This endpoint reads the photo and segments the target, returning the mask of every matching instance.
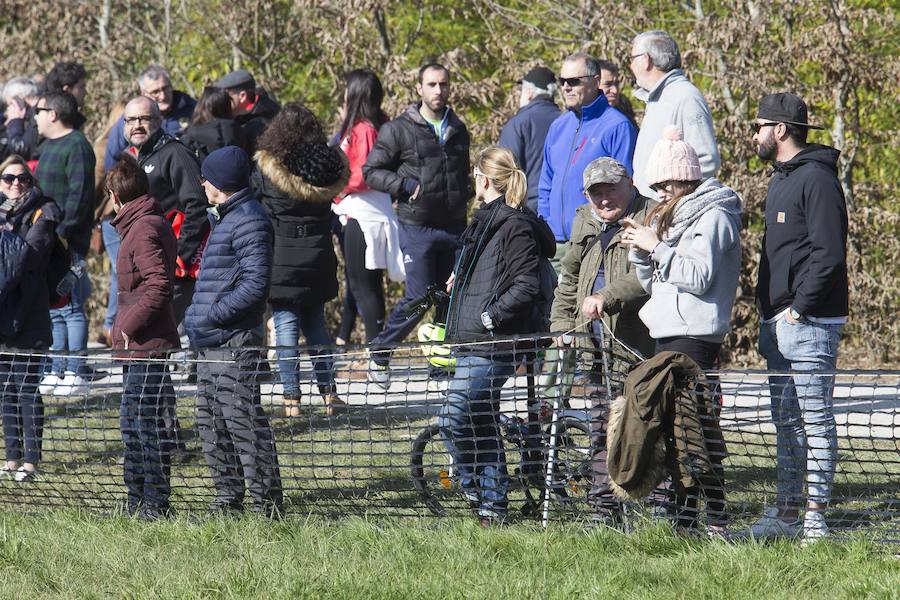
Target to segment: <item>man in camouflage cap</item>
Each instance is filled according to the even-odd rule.
[[[591,393],[592,413],[591,418],[593,478],[589,498],[595,513],[595,523],[615,527],[622,525],[621,505],[612,494],[606,469],[606,425],[611,398],[607,398],[605,382],[601,380],[601,355],[597,351],[602,320],[617,339],[645,356],[653,355],[654,343],[637,313],[649,296],[642,288],[628,259],[629,248],[621,242],[621,219],[627,216],[641,223],[656,203],[638,193],[624,165],[610,157],[601,157],[588,164],[583,173],[583,192],[588,202],[577,208],[565,254],[561,260],[561,275],[551,312],[551,331],[559,333],[573,331],[584,335],[567,344],[561,335],[557,339],[558,346],[563,349],[572,345],[590,352],[593,367],[589,376],[598,389]],[[621,383],[625,374],[616,375],[625,365],[617,361],[610,361],[613,368],[612,384]]]

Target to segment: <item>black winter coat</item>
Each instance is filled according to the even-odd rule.
[[[268,96],[267,91],[260,89],[256,89],[257,101],[250,112],[239,116],[235,117],[235,121],[241,126],[245,137],[246,145],[246,149],[249,156],[253,156],[256,150],[258,139],[271,121],[277,114],[280,110],[280,105]]]
[[[157,201],[165,216],[174,208],[186,214],[178,240],[178,255],[185,265],[189,265],[205,237],[209,226],[206,210],[208,206],[206,195],[200,183],[200,167],[192,151],[183,144],[160,129],[140,149],[137,160],[148,176],[150,188],[149,192]]]
[[[419,113],[420,104],[414,104],[399,116],[381,127],[378,138],[363,167],[364,180],[372,188],[390,194],[398,203],[398,219],[403,223],[428,226],[443,229],[451,229],[465,224],[468,200],[471,196],[469,151],[470,137],[466,127],[453,111],[448,109],[445,142],[441,144],[432,128]],[[404,183],[411,178],[422,187],[414,201],[410,199]]]
[[[457,343],[489,339],[494,336],[534,333],[533,308],[540,295],[539,257],[553,257],[556,248],[554,235],[546,222],[526,208],[516,209],[507,205],[502,197],[488,204],[482,204],[476,211],[470,224],[461,237],[462,250],[457,262],[447,322],[447,339]],[[493,334],[484,327],[480,316],[487,311],[494,325]],[[485,346],[475,346],[474,351],[485,351]]]
[[[846,254],[848,219],[845,198],[836,174],[839,150],[813,143],[786,163],[775,163],[765,205],[765,232],[759,270],[757,297],[764,319],[770,319],[791,306],[801,314],[818,317],[841,317],[849,314],[849,299]]]
[[[255,157],[257,167],[251,177],[251,187],[270,216],[275,235],[275,245],[271,289],[268,301],[275,306],[300,306],[327,302],[338,295],[337,262],[331,234],[331,205],[333,198],[339,194],[349,179],[349,169],[346,156],[341,153],[344,165],[343,175],[329,187],[315,187],[289,171],[282,161],[268,151],[259,151]]]
[[[62,217],[61,211],[53,201],[43,197],[36,188],[21,206],[0,223],[0,229],[4,230],[3,241],[4,251],[0,252],[0,268],[3,272],[0,276],[0,348],[43,349],[48,348],[51,342],[51,325],[49,313],[49,293],[46,274],[52,246],[55,241],[56,228]],[[6,199],[0,194],[0,202]]]
[[[242,128],[234,119],[222,119],[216,118],[206,123],[190,126],[181,137],[180,141],[193,151],[198,161],[202,165],[203,160],[213,151],[229,145],[238,146],[246,151],[246,142]]]

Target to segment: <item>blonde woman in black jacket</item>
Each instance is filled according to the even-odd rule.
[[[508,342],[466,344],[488,341],[496,337],[535,333],[536,327],[535,305],[541,294],[540,256],[553,257],[555,241],[550,227],[525,206],[527,190],[526,177],[507,148],[492,147],[483,151],[475,162],[474,175],[478,207],[461,240],[463,247],[448,285],[451,295],[447,326],[447,339],[460,345],[455,348],[456,370],[439,417],[441,432],[459,474],[464,495],[485,526],[506,519],[508,478],[498,419],[500,390],[514,371],[519,359],[516,344]]]

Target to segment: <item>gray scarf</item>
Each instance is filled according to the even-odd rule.
[[[683,234],[690,225],[708,211],[715,209],[722,210],[739,218],[742,212],[742,201],[735,191],[724,185],[715,178],[709,178],[701,183],[699,187],[691,194],[680,199],[673,216],[672,222],[665,235],[664,242],[671,247],[676,246]]]

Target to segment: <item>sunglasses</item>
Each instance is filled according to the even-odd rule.
[[[775,126],[779,124],[778,122],[771,122],[759,123],[753,122],[750,126],[754,134],[756,134],[764,127]]]
[[[33,180],[31,175],[27,173],[22,173],[17,175],[11,174],[3,174],[0,178],[4,183],[8,185],[12,185],[17,179],[20,184],[26,185],[30,185]]]
[[[570,87],[577,87],[583,85],[584,81],[593,77],[594,76],[586,75],[585,76],[573,77],[566,78],[562,77],[558,77],[558,82],[560,87],[568,85]]]

